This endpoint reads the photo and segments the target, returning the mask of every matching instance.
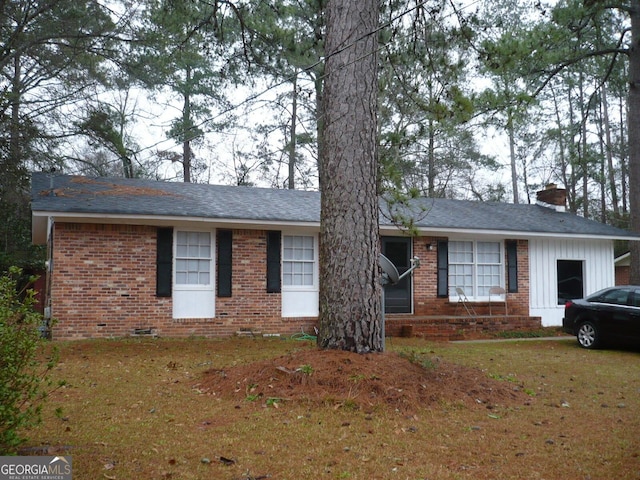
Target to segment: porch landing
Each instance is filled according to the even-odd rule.
[[[387,336],[406,337],[417,336],[435,340],[457,340],[470,339],[483,335],[506,331],[519,331],[534,330],[542,328],[541,317],[515,315],[437,316],[415,316],[400,314],[387,314],[385,318],[385,331]]]

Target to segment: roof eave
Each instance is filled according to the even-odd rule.
[[[431,227],[419,227],[418,231],[421,236],[448,237],[453,235],[466,236],[472,235],[477,236],[496,237],[514,239],[549,238],[568,239],[618,240],[640,240],[640,235],[634,236],[631,232],[627,235],[587,234],[551,232],[513,231],[509,230],[489,229],[455,228]]]
[[[209,217],[179,216],[142,215],[124,214],[91,214],[74,212],[32,211],[32,218],[34,244],[37,230],[37,238],[42,239],[42,228],[43,224],[46,242],[46,227],[48,219],[52,218],[57,222],[120,224],[137,225],[170,226],[192,225],[196,224],[216,226],[226,228],[236,228],[240,229],[250,227],[257,229],[272,229],[285,227],[290,228],[310,228],[319,229],[319,222],[312,222],[272,219],[213,218]]]
[[[53,218],[57,221],[84,223],[104,223],[113,224],[118,223],[161,226],[174,226],[198,224],[241,229],[249,227],[257,229],[295,228],[314,229],[318,230],[320,226],[320,221],[311,221],[268,219],[220,218],[182,216],[168,216],[148,215],[88,213],[33,210],[32,215],[32,239],[35,244],[46,244],[48,219]],[[610,240],[635,240],[640,241],[640,235],[634,236],[631,232],[628,236],[618,235],[578,234],[574,233],[510,231],[493,229],[451,228],[441,227],[418,227],[419,236],[448,237],[455,236],[481,236],[497,238],[523,239],[540,238]],[[382,234],[402,234],[401,228],[391,224],[380,224],[380,230]]]

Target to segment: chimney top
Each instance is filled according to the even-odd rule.
[[[558,188],[556,184],[550,183],[545,186],[545,189],[537,192],[537,204],[554,209],[557,211],[566,211],[566,189]]]

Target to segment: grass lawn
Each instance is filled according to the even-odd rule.
[[[52,394],[45,407],[43,425],[27,433],[30,439],[23,453],[72,455],[74,480],[226,479],[230,480],[269,479],[640,479],[640,349],[587,351],[579,348],[575,339],[466,343],[432,343],[420,339],[388,338],[388,354],[345,358],[331,352],[318,355],[311,343],[292,340],[239,338],[216,340],[147,338],[56,343],[62,357],[53,374],[68,385]],[[64,408],[61,418],[53,413],[58,406]]]

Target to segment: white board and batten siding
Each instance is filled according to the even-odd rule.
[[[561,326],[564,313],[564,305],[558,305],[558,293],[557,264],[558,260],[575,260],[583,262],[583,287],[585,296],[607,287],[613,286],[615,281],[613,241],[609,240],[579,239],[578,240],[545,238],[545,239],[529,239],[530,285],[530,315],[541,317],[543,326]]]

